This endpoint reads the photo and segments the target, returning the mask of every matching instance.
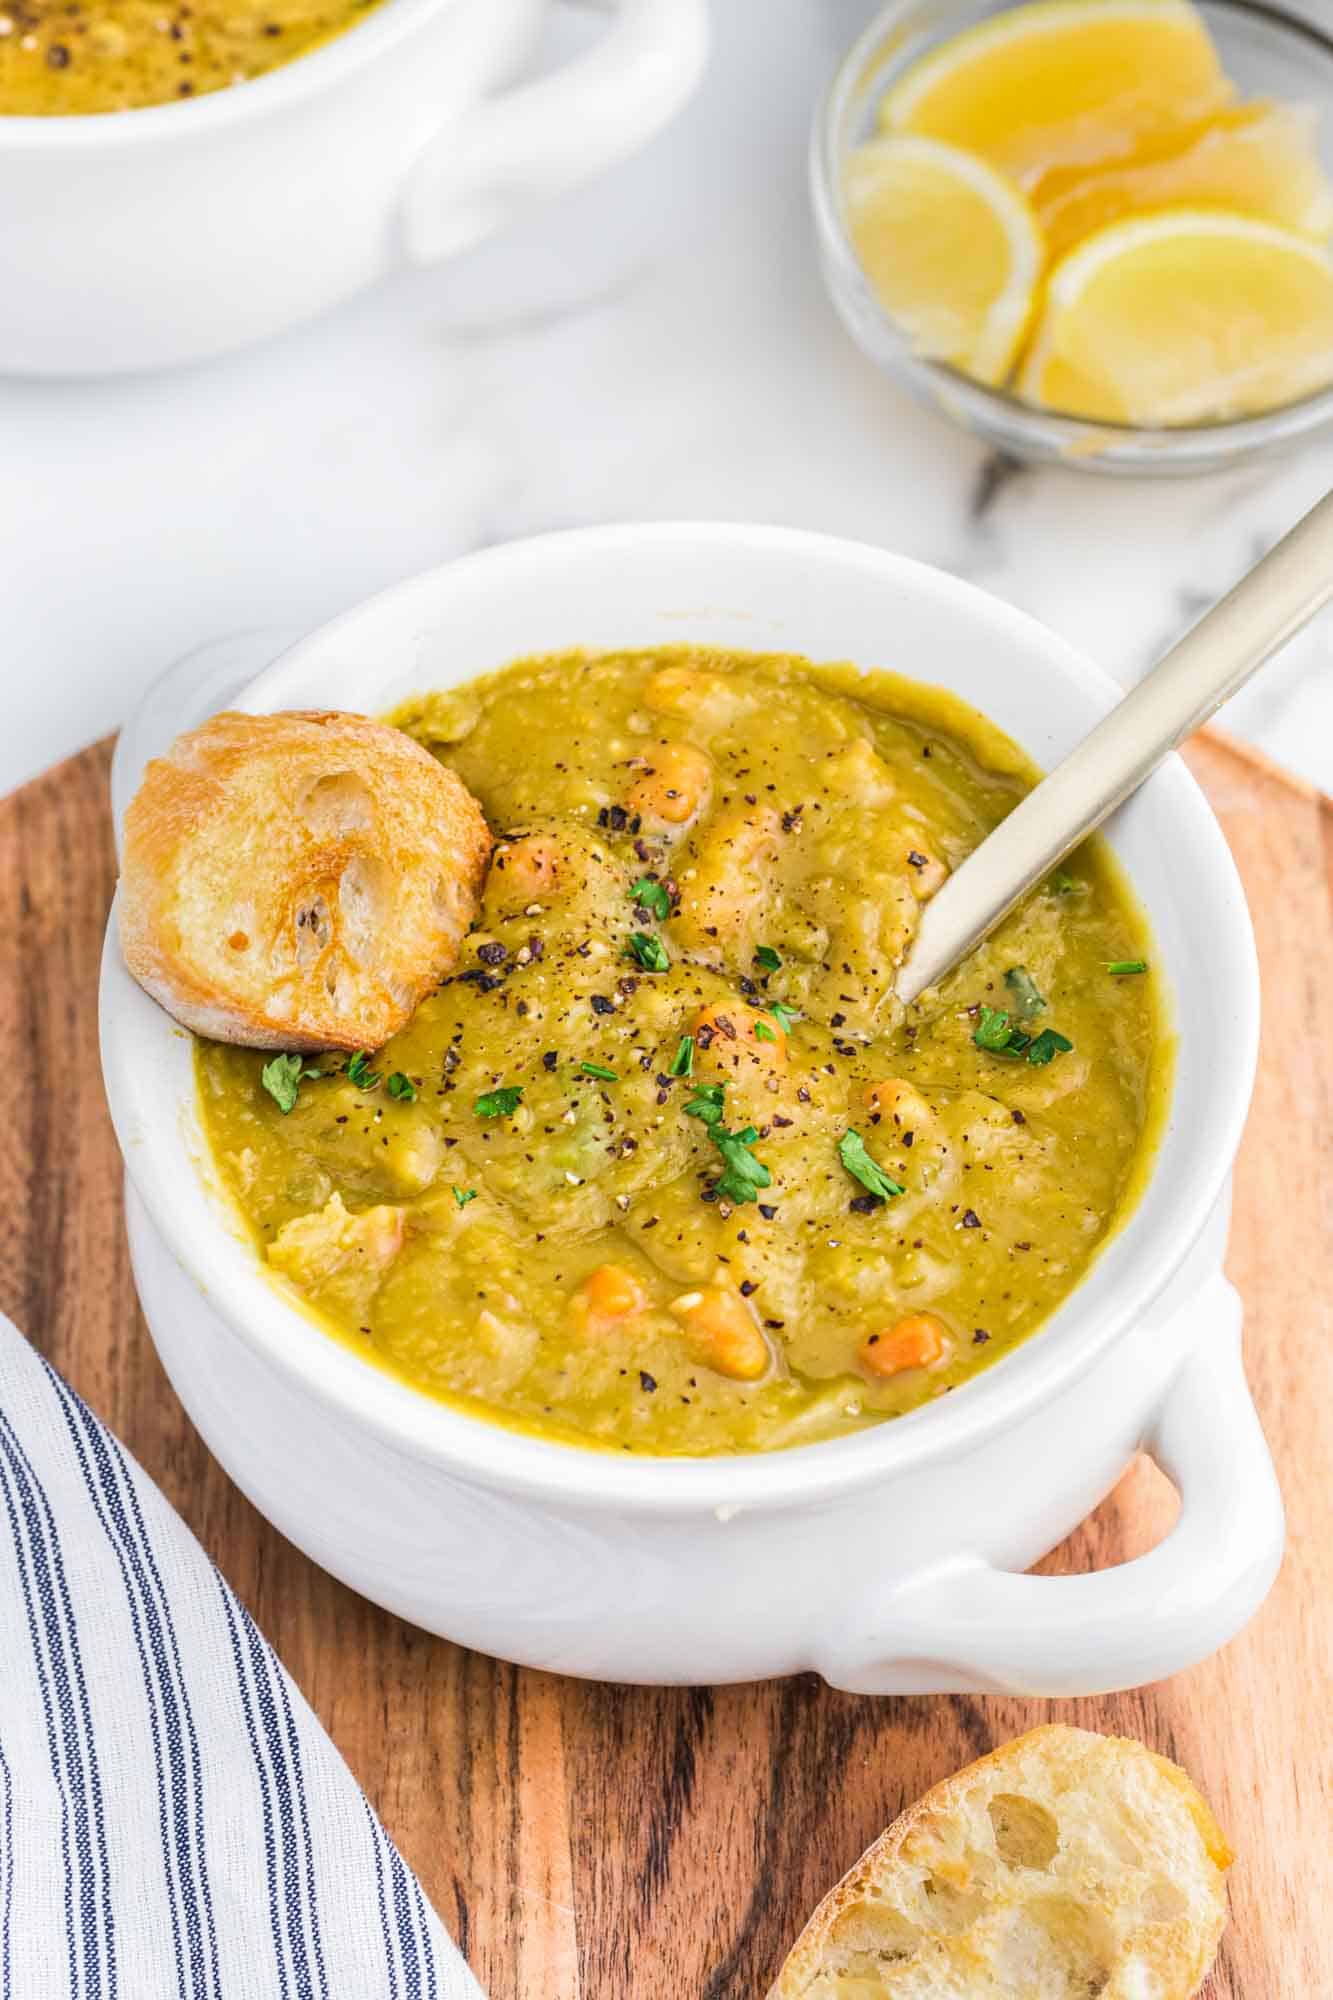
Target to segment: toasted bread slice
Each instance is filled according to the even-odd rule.
[[[1206,1975],[1226,1920],[1224,1873],[1232,1857],[1208,1807],[1183,1770],[1136,1742],[1054,1724],[1024,1735],[938,1785],[899,1817],[818,1907],[783,1968],[768,2000],[1190,2000]]]
[[[421,998],[453,965],[475,910],[492,843],[481,809],[460,780],[406,734],[363,716],[333,712],[293,712],[264,716],[224,713],[178,739],[167,757],[152,761],[127,813],[120,895],[120,934],[125,960],[134,977],[179,1021],[202,1036],[262,1048],[300,1050],[377,1048],[406,1023]]]

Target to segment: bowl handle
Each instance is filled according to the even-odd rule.
[[[591,51],[551,74],[483,103],[460,124],[453,123],[425,148],[414,165],[404,201],[403,228],[408,256],[428,263],[463,249],[502,226],[514,211],[535,199],[561,194],[642,147],[687,101],[702,72],[708,44],[706,0],[616,0],[616,24]]]
[[[845,1642],[838,1657],[817,1663],[832,1684],[857,1692],[916,1692],[955,1689],[1043,1696],[1089,1695],[1137,1686],[1189,1668],[1231,1638],[1257,1610],[1277,1574],[1284,1542],[1283,1509],[1272,1460],[1244,1377],[1240,1344],[1241,1306],[1234,1288],[1218,1274],[1197,1304],[1208,1330],[1170,1381],[1141,1442],[1180,1493],[1180,1514],[1172,1530],[1152,1552],[1099,1573],[1053,1577],[1014,1574],[973,1556],[904,1581],[882,1608],[879,1659]]]

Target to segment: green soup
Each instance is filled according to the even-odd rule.
[[[1169,1057],[1144,925],[1105,847],[1092,841],[947,981],[905,1010],[892,987],[923,902],[1029,788],[1037,774],[1010,742],[955,698],[898,679],[776,657],[677,650],[616,656],[567,655],[520,663],[465,687],[413,701],[392,718],[456,770],[480,800],[499,839],[480,912],[458,968],[387,1047],[362,1059],[320,1057],[286,1113],[261,1082],[264,1054],[201,1044],[199,1079],[204,1121],[220,1171],[273,1272],[338,1335],[424,1391],[478,1414],[558,1439],[638,1453],[709,1454],[781,1447],[850,1433],[950,1392],[1035,1330],[1078,1282],[1139,1188],[1168,1087]]]
[[[0,0],[0,116],[107,113],[154,105],[205,94],[259,76],[306,53],[349,28],[371,10],[378,0],[256,0],[252,7],[226,0]]]

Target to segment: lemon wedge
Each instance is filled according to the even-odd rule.
[[[1034,0],[950,39],[910,68],[881,100],[880,122],[887,132],[924,136],[980,154],[1030,194],[1053,167],[1086,167],[1134,155],[1164,135],[1207,117],[1227,104],[1234,94],[1202,18],[1188,0]]]
[[[1046,250],[1030,205],[1013,185],[981,159],[928,139],[888,137],[871,140],[848,156],[843,192],[852,242],[875,293],[921,355],[950,363],[983,383],[998,384],[1009,372],[1028,327]]]
[[[1048,280],[1043,311],[1020,379],[1020,393],[1030,402],[1091,420],[1149,426],[1177,426],[1256,414],[1299,399],[1333,382],[1333,266],[1325,250],[1305,237],[1253,217],[1210,210],[1173,209],[1115,224],[1087,239],[1058,264]]]
[[[1315,143],[1317,115],[1313,107],[1256,102],[1232,106],[1171,136],[1167,148],[1150,148],[1133,157],[1095,170],[1059,169],[1044,176],[1034,204],[1053,260],[1096,231],[1131,215],[1174,206],[1214,206],[1255,216],[1321,240],[1333,230],[1333,188],[1320,166]]]

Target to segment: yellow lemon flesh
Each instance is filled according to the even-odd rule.
[[[1035,0],[952,38],[910,68],[881,101],[880,118],[885,131],[929,137],[980,155],[1033,195],[1048,171],[1129,159],[1169,135],[1222,109],[1234,94],[1203,21],[1187,0]]]
[[[1014,186],[979,159],[929,140],[890,137],[873,140],[849,155],[843,191],[852,243],[872,288],[921,355],[949,363],[983,383],[997,384],[1008,374],[1028,326],[1046,250],[1030,206]]]
[[[1053,260],[1096,231],[1129,216],[1171,206],[1216,207],[1264,219],[1315,238],[1325,238],[1333,228],[1333,189],[1320,166],[1315,147],[1316,114],[1312,107],[1256,102],[1232,107],[1170,135],[1168,142],[1097,170],[1059,169],[1043,176],[1035,206]]]
[[[1089,238],[1059,263],[1048,279],[1044,307],[1020,380],[1020,393],[1031,402],[1089,420],[1142,426],[1177,426],[1253,415],[1299,399],[1333,382],[1333,265],[1325,251],[1305,237],[1254,218],[1205,210],[1176,209],[1118,223]]]

